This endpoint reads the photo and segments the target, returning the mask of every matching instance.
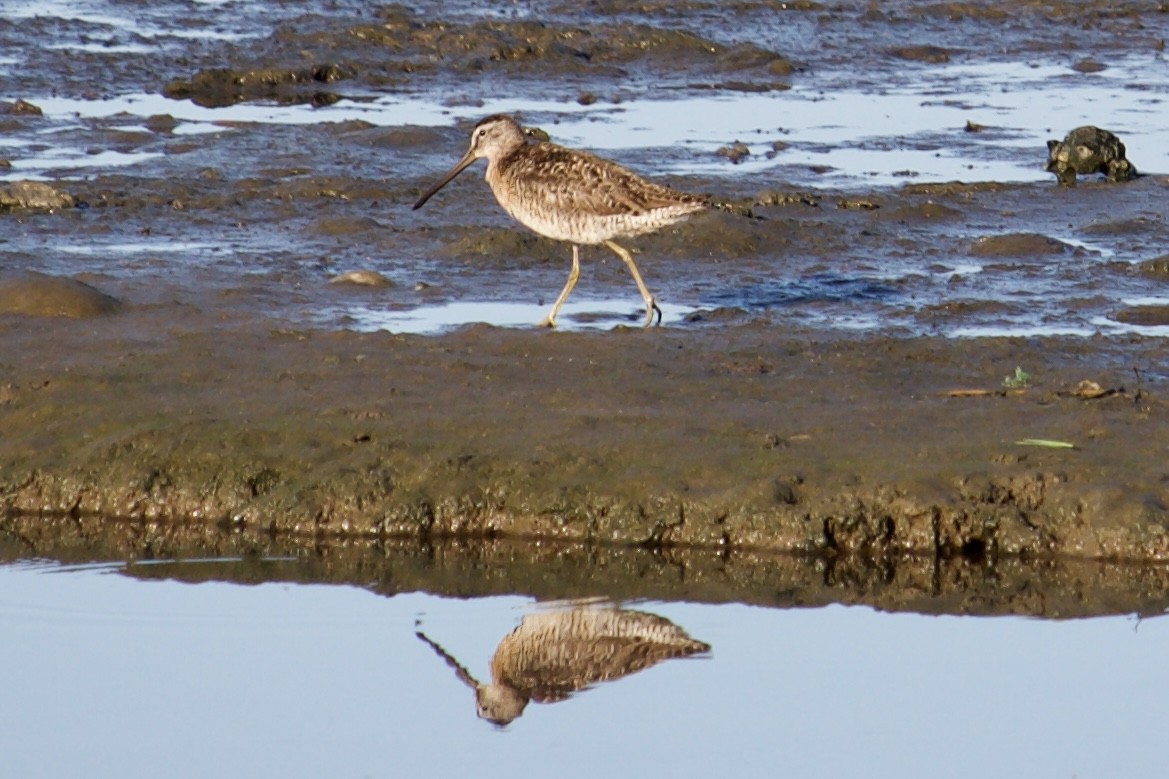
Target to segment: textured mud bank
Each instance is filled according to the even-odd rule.
[[[468,300],[544,302],[564,284],[568,248],[520,231],[468,175],[419,213],[409,203],[465,146],[465,127],[393,124],[394,101],[425,94],[433,105],[467,107],[503,93],[531,103],[550,131],[576,107],[605,103],[616,114],[638,100],[843,90],[871,89],[949,64],[1056,63],[1076,79],[1163,49],[1164,7],[1154,3],[1027,3],[1009,15],[990,3],[700,3],[639,5],[522,4],[504,17],[470,3],[419,10],[340,3],[314,16],[247,6],[231,17],[243,39],[220,32],[197,40],[158,31],[174,20],[143,17],[143,40],[96,20],[37,17],[0,23],[0,41],[27,56],[27,102],[7,94],[0,125],[21,142],[4,151],[14,167],[75,152],[81,172],[46,166],[47,182],[14,180],[0,189],[0,531],[24,554],[164,556],[198,553],[299,555],[312,576],[459,592],[524,591],[548,595],[593,594],[615,575],[614,595],[796,603],[848,597],[891,607],[1059,614],[1157,610],[1169,548],[1169,346],[1119,325],[1166,326],[1166,178],[1130,147],[1143,178],[1114,185],[1086,175],[1074,189],[1032,181],[928,183],[906,168],[903,186],[872,187],[853,170],[838,190],[801,185],[831,171],[783,163],[782,105],[760,139],[778,164],[736,177],[746,144],[734,137],[708,139],[725,148],[623,148],[612,156],[652,176],[664,160],[694,167],[666,180],[729,206],[637,243],[645,279],[664,304],[679,301],[690,314],[665,330],[550,333],[472,325],[433,337],[349,331],[361,314]],[[957,145],[969,159],[1043,166],[1047,149],[1020,147],[1017,128],[979,124],[989,109],[971,104],[967,126],[852,143],[854,151],[927,151],[926,164]],[[175,118],[179,106],[371,105],[384,98],[380,125],[363,119]],[[624,269],[587,252],[579,294],[636,300]],[[1053,331],[1069,320],[1088,337],[942,338],[1027,324]],[[163,107],[150,116],[128,116],[86,96],[142,92]],[[376,269],[382,287],[327,284],[338,272]],[[57,90],[94,113],[63,121]],[[837,327],[860,309],[862,332]],[[1159,82],[1133,84],[1158,101]]]
[[[884,554],[1070,555],[1115,559],[1169,560],[1165,451],[1169,428],[1160,372],[1167,348],[1162,341],[828,338],[753,325],[583,334],[512,331],[480,326],[439,338],[274,329],[268,320],[240,317],[226,323],[180,306],[162,306],[88,320],[7,319],[0,358],[7,376],[0,402],[0,499],[9,512],[205,523],[239,532],[311,538],[542,538],[639,546]],[[1027,387],[1007,392],[1001,385],[1016,365],[1027,365],[1033,377]],[[1062,442],[1062,448],[1022,443],[1028,439]],[[1100,388],[1084,396],[1085,379]]]

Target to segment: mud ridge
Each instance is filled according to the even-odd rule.
[[[1167,406],[1153,385],[1125,389],[1133,365],[1156,365],[1166,348],[1158,341],[1087,345],[1077,339],[956,341],[873,337],[841,342],[787,335],[759,326],[561,335],[475,326],[441,338],[273,331],[263,318],[231,326],[164,306],[94,319],[81,329],[71,320],[10,320],[0,358],[9,374],[0,403],[0,504],[8,512],[205,525],[305,539],[542,539],[663,549],[758,550],[834,555],[1017,556],[1159,561],[1169,559],[1165,470],[1151,448],[1169,439]],[[1043,380],[1014,392],[993,392],[1010,364],[1042,369]],[[1090,376],[1101,390],[1086,397],[1076,390]],[[954,391],[980,382],[991,389]]]

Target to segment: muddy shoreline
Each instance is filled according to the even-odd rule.
[[[8,558],[297,557],[292,577],[461,594],[527,592],[547,598],[585,594],[802,605],[844,600],[894,609],[1059,616],[1160,611],[1169,546],[1169,344],[1152,334],[1169,324],[1169,305],[1157,302],[1166,280],[1165,178],[1137,137],[1124,136],[1142,178],[1115,184],[1085,175],[1074,188],[1043,181],[938,181],[930,167],[964,159],[973,177],[984,163],[1041,169],[1047,154],[997,104],[1005,91],[948,102],[946,66],[1051,68],[1050,90],[1077,90],[1096,73],[1160,62],[1164,9],[1155,3],[1032,3],[1013,15],[984,4],[742,3],[645,4],[635,16],[612,4],[522,4],[501,16],[472,3],[410,9],[339,3],[313,16],[258,6],[232,10],[230,35],[181,8],[142,14],[135,35],[98,17],[3,19],[0,42],[26,55],[25,94],[0,96],[10,170],[27,164],[44,183],[6,177],[0,201],[0,531]],[[529,235],[502,215],[477,176],[464,176],[418,213],[409,204],[465,147],[469,110],[502,93],[533,107],[523,119],[557,134],[621,125],[641,103],[764,95],[755,134],[599,151],[660,181],[714,198],[728,207],[637,242],[638,263],[657,298],[684,311],[663,329],[627,328],[612,310],[586,314],[610,330],[551,332],[469,323],[434,336],[371,331],[368,317],[468,301],[544,306],[564,282],[568,247]],[[804,139],[786,136],[787,113],[844,90],[906,99],[878,112],[913,106],[908,84],[941,73],[936,101],[964,111],[952,127],[894,127],[857,140]],[[586,250],[579,296],[637,302],[623,267]],[[32,272],[101,291],[86,303],[12,287],[13,274]],[[880,152],[918,167],[893,170],[898,186],[868,185]],[[862,167],[846,171],[804,162],[840,146]],[[340,272],[377,271],[383,287],[329,284]],[[1164,84],[1143,75],[1128,86],[1155,105]],[[961,337],[1031,328],[1078,336]],[[427,127],[409,120],[410,110],[437,110],[446,118]],[[258,107],[226,120],[199,110]],[[320,115],[266,114],[292,104]],[[700,112],[734,105],[694,102]]]
[[[157,306],[89,320],[7,318],[0,355],[7,377],[0,412],[0,498],[9,516],[33,513],[204,523],[231,532],[314,538],[542,538],[657,548],[676,547],[881,556],[900,554],[1049,557],[1157,561],[1169,559],[1164,449],[1169,421],[1160,381],[1141,379],[1166,360],[1160,339],[831,339],[758,325],[619,330],[602,333],[552,333],[471,326],[441,338],[296,330],[240,315],[230,322],[181,306]],[[1028,387],[1008,393],[1001,384],[1014,365],[1028,365],[1034,376]],[[1076,394],[1084,379],[1112,392],[1092,399]],[[1026,439],[1054,440],[1073,449],[1019,444]]]

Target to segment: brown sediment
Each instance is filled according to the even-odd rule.
[[[362,120],[296,127],[237,121],[228,133],[176,134],[180,121],[160,113],[138,130],[96,120],[59,138],[82,149],[158,152],[167,167],[4,186],[5,266],[41,267],[44,246],[150,242],[131,272],[55,280],[58,289],[102,289],[91,319],[45,319],[8,305],[0,319],[0,528],[12,555],[154,559],[198,555],[297,556],[290,568],[262,562],[245,572],[461,594],[597,595],[812,605],[839,600],[900,609],[1055,616],[1162,611],[1169,546],[1165,341],[1138,337],[963,340],[921,336],[849,335],[754,311],[744,300],[767,295],[779,264],[802,262],[795,276],[863,277],[891,257],[943,275],[970,258],[1025,259],[1028,269],[1093,253],[1055,237],[1083,233],[1102,245],[1127,242],[1128,263],[1084,263],[1074,274],[1129,273],[1155,285],[1166,277],[1163,175],[1120,186],[950,182],[810,193],[786,186],[783,167],[748,179],[696,176],[669,184],[714,196],[723,208],[640,243],[647,283],[664,300],[714,299],[677,326],[652,332],[548,333],[473,325],[436,337],[354,333],[306,325],[303,311],[362,296],[399,309],[519,288],[534,301],[562,285],[568,248],[515,229],[477,182],[443,193],[459,206],[411,215],[407,206],[465,139],[463,128],[378,127]],[[414,13],[400,5],[283,19],[247,42],[199,46],[155,72],[140,57],[31,47],[23,84],[45,95],[68,75],[84,93],[161,92],[215,106],[253,99],[327,103],[350,91],[355,101],[406,91],[515,93],[531,98],[536,80],[583,104],[619,104],[638,79],[659,89],[781,90],[809,68],[844,67],[861,87],[882,84],[891,57],[933,63],[979,57],[968,42],[995,39],[1001,58],[1066,60],[1072,38],[1097,69],[1119,54],[1157,46],[1153,7],[1031,2],[1009,12],[980,3],[932,3],[888,11],[870,3],[692,4],[642,3],[643,24],[616,2],[549,7],[549,21]],[[915,334],[982,317],[1008,319],[1026,302],[962,295],[963,279],[953,278],[954,296],[884,313],[912,320]],[[385,267],[399,257],[413,276],[376,289],[326,283],[348,269]],[[628,278],[587,253],[582,288],[630,291]],[[1122,321],[1163,326],[1165,308],[1086,300]],[[33,100],[0,105],[4,129],[24,132],[46,121]],[[991,145],[1000,131],[975,112],[945,143]],[[164,254],[167,240],[238,249],[240,266],[216,256]],[[625,151],[622,162],[653,176],[661,150]],[[35,40],[56,21],[38,17],[0,35]],[[1033,377],[1029,386],[1003,387],[1018,365]],[[749,141],[788,147],[768,133]],[[767,45],[746,40],[758,24]]]
[[[1163,442],[1169,439],[1165,399],[1137,384],[1131,368],[1164,364],[1162,342],[1097,343],[1069,340],[824,339],[751,323],[708,330],[552,334],[477,326],[437,338],[274,329],[263,317],[224,325],[197,312],[162,306],[129,311],[82,328],[63,320],[4,320],[5,401],[0,407],[0,499],[11,513],[144,519],[310,538],[527,538],[659,548],[679,547],[881,556],[896,554],[954,555],[975,548],[996,555],[1169,561]],[[994,389],[1016,363],[1042,378],[1019,394],[979,399],[955,398],[947,391],[980,383]],[[1092,402],[1069,395],[1084,378],[1126,391]],[[1075,449],[1037,450],[1016,443],[1027,437],[1069,441]]]

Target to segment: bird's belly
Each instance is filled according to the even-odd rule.
[[[511,207],[504,205],[506,211],[521,224],[539,235],[556,240],[584,244],[598,244],[619,234],[604,219],[576,213],[546,214],[522,208]]]
[[[684,213],[675,214],[665,209],[633,214],[597,215],[584,212],[571,212],[552,214],[545,214],[539,211],[501,203],[509,214],[527,228],[540,235],[551,239],[587,245],[598,244],[616,238],[642,235],[678,221],[688,215]]]

